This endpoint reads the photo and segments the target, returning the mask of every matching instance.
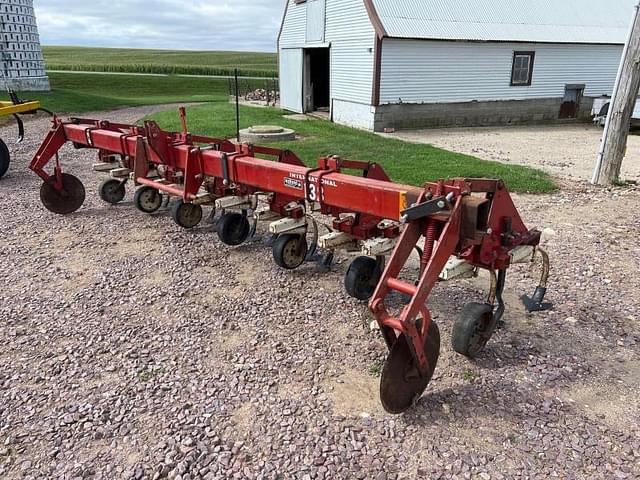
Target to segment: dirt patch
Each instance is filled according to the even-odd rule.
[[[68,257],[55,263],[56,267],[60,270],[59,279],[61,289],[66,293],[71,295],[90,286],[95,280],[97,275],[101,268],[100,266],[87,261],[88,260],[79,253]]]
[[[637,395],[637,388],[640,383],[640,361],[605,362],[602,366],[599,377],[579,385],[575,385],[562,395],[570,402],[574,402],[577,408],[595,420],[604,420],[613,428],[623,429],[631,422],[640,422],[640,401]],[[618,385],[612,389],[612,380]]]
[[[238,430],[238,434],[246,434],[250,429],[255,419],[252,406],[248,403],[246,403],[237,408],[234,412],[232,416],[233,421]]]
[[[376,417],[385,415],[379,401],[379,379],[368,373],[350,369],[340,376],[336,378],[324,383],[323,386],[332,403],[334,413],[349,417],[366,415]]]
[[[141,281],[142,285],[150,287],[157,287],[161,286],[166,285],[171,281],[171,275],[167,272],[162,269],[154,269],[144,275]]]
[[[266,270],[259,265],[252,265],[245,255],[237,252],[231,252],[225,262],[226,267],[230,274],[231,278],[223,280],[220,275],[220,266],[212,264],[199,266],[193,270],[192,275],[193,278],[203,279],[204,283],[213,283],[219,286],[216,290],[216,295],[212,295],[211,292],[193,292],[193,295],[199,298],[205,303],[218,304],[220,300],[216,296],[221,295],[226,298],[237,299],[250,294],[254,286],[260,283],[260,279]]]
[[[112,252],[114,256],[121,258],[128,258],[132,256],[143,255],[148,256],[153,255],[157,248],[161,244],[162,236],[158,231],[150,228],[136,227],[125,235],[116,240],[114,244],[107,247],[108,252]]]
[[[248,334],[243,334],[242,331],[237,330],[225,333],[220,339],[219,346],[223,351],[228,352],[232,352],[244,345],[250,340]]]

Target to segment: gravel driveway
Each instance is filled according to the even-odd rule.
[[[570,125],[501,127],[479,128],[457,128],[401,131],[389,136],[417,143],[425,143],[456,152],[472,155],[479,158],[540,168],[551,173],[555,176],[580,181],[591,181],[603,132],[602,128],[586,124],[572,124]],[[634,134],[629,137],[627,155],[623,163],[622,178],[640,182],[640,135]]]
[[[534,291],[527,267],[514,268],[508,283],[506,324],[475,363],[454,354],[449,344],[453,318],[465,302],[482,299],[481,285],[474,280],[438,285],[430,303],[443,336],[442,355],[432,384],[413,411],[396,417],[385,414],[379,405],[377,376],[386,354],[380,335],[370,331],[366,306],[347,297],[340,284],[347,264],[345,257],[329,274],[318,274],[311,265],[290,273],[274,266],[269,250],[257,242],[234,249],[221,245],[209,224],[186,233],[172,223],[166,211],[147,217],[133,209],[131,190],[124,205],[105,206],[95,194],[100,178],[91,172],[95,152],[67,149],[62,157],[65,167],[85,181],[89,198],[79,213],[63,218],[44,211],[38,199],[39,180],[25,168],[49,124],[41,118],[27,124],[27,142],[13,147],[14,164],[0,184],[0,467],[0,478],[347,479],[639,478],[640,474],[640,275],[640,215],[640,190],[627,189],[608,191],[570,182],[555,196],[516,196],[526,222],[548,228],[546,241],[554,266],[548,299],[557,304],[553,311],[529,316],[519,304],[518,295]],[[99,115],[117,121],[130,121],[154,110],[146,107]],[[3,126],[0,135],[12,139],[14,129]]]

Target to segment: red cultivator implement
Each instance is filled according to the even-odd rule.
[[[85,198],[84,186],[77,178],[62,171],[57,152],[67,141],[79,148],[97,148],[100,162],[93,169],[111,175],[100,187],[100,197],[108,203],[118,203],[125,197],[125,185],[129,180],[139,187],[135,194],[135,207],[148,214],[160,209],[164,197],[177,197],[170,210],[175,222],[185,228],[193,228],[203,219],[202,205],[209,205],[223,212],[216,225],[219,237],[227,245],[241,245],[253,234],[258,221],[269,221],[269,232],[274,235],[273,254],[277,265],[290,270],[301,266],[319,247],[328,253],[322,259],[328,264],[335,249],[361,252],[348,269],[345,280],[346,292],[360,300],[368,300],[390,351],[382,376],[381,401],[389,413],[405,412],[425,390],[437,364],[441,338],[426,303],[436,282],[486,269],[490,273],[491,285],[487,302],[466,304],[454,325],[452,340],[454,351],[469,357],[477,356],[500,325],[504,309],[502,298],[508,266],[516,262],[532,261],[537,251],[542,255],[544,268],[541,281],[533,297],[524,299],[530,312],[550,307],[543,303],[549,264],[547,255],[538,248],[540,232],[526,228],[501,180],[459,179],[429,183],[420,188],[392,183],[379,165],[330,157],[321,159],[317,168],[308,168],[290,151],[247,145],[237,145],[225,140],[188,134],[183,108],[183,132],[167,133],[150,120],[142,127],[85,119],[57,120],[29,167],[44,180],[40,195],[44,206],[54,213],[67,214],[80,208]],[[420,254],[419,279],[410,281],[399,277],[414,250]],[[319,214],[333,218],[330,232],[320,237],[316,220]],[[396,291],[410,298],[397,312],[392,310],[389,295]],[[345,174],[344,170],[359,171],[361,176]],[[51,174],[44,169],[55,158]],[[313,233],[313,243],[306,240]]]

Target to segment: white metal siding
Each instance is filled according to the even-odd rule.
[[[326,41],[331,43],[331,98],[335,99],[370,104],[372,95],[374,59],[375,31],[368,16],[363,0],[327,0]]]
[[[586,84],[585,96],[595,96],[611,93],[622,51],[622,46],[608,45],[575,45],[441,42],[424,40],[385,39],[383,43],[381,78],[381,103],[423,103],[505,100],[515,100],[563,97],[566,84]],[[510,86],[513,51],[535,51],[532,86]]]
[[[370,105],[356,103],[335,99],[333,103],[333,120],[337,123],[363,129],[370,130],[374,130],[375,108]]]
[[[372,97],[374,60],[375,31],[371,23],[363,0],[325,0],[326,18],[324,43],[330,44],[331,52],[330,77],[331,99],[353,102],[369,105]],[[283,49],[302,48],[317,46],[317,42],[307,42],[307,9],[309,2],[297,4],[290,0],[284,22],[279,46],[280,50],[280,62],[283,62]],[[281,80],[281,94],[284,98],[289,95],[290,82]]]
[[[317,42],[324,42],[325,32],[325,0],[307,0],[306,19],[306,39],[308,43]]]
[[[290,0],[283,23],[278,47],[279,49],[288,48],[300,48],[304,46],[306,42],[306,3],[296,4],[294,0]]]
[[[281,98],[280,100],[281,108],[302,114],[302,105],[303,89],[302,85],[303,79],[303,49],[281,49],[279,61]]]

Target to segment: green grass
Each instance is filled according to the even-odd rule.
[[[273,77],[277,75],[277,61],[275,53],[232,52],[224,51],[188,51],[132,49],[97,48],[64,46],[43,46],[43,52],[48,70],[63,70],[142,73],[207,75],[233,75],[234,68],[238,68],[243,76]]]
[[[184,102],[226,102],[228,98],[228,83],[226,79],[165,76],[167,77],[87,74],[50,73],[52,93],[21,93],[21,98],[40,100],[44,107],[57,113],[77,113],[113,109],[121,107]],[[0,95],[5,100],[7,95]]]
[[[151,367],[149,368],[145,368],[138,372],[138,377],[141,382],[145,383],[149,382],[158,376],[164,374],[164,369],[159,367]]]
[[[463,375],[462,375],[464,380],[470,383],[474,381],[478,376],[476,372],[469,368],[468,368],[464,370]]]
[[[379,162],[394,181],[412,185],[420,185],[426,181],[433,181],[441,178],[466,177],[502,178],[512,192],[548,193],[555,190],[556,186],[550,176],[540,170],[482,160],[471,156],[451,152],[427,145],[412,144],[399,140],[384,138],[372,133],[341,126],[321,120],[294,121],[283,117],[286,113],[278,109],[241,107],[241,124],[243,128],[261,124],[274,124],[295,129],[303,138],[299,141],[278,143],[278,147],[291,149],[308,165],[316,165],[318,158],[329,155],[338,155],[347,159]],[[234,108],[231,104],[222,102],[209,105],[188,108],[189,129],[194,133],[221,137],[235,135],[235,123]],[[176,111],[168,111],[153,116],[165,129],[180,130],[179,119]]]
[[[383,364],[381,363],[375,363],[377,364],[370,365],[369,368],[369,374],[374,377],[378,378],[381,376],[383,368]]]

